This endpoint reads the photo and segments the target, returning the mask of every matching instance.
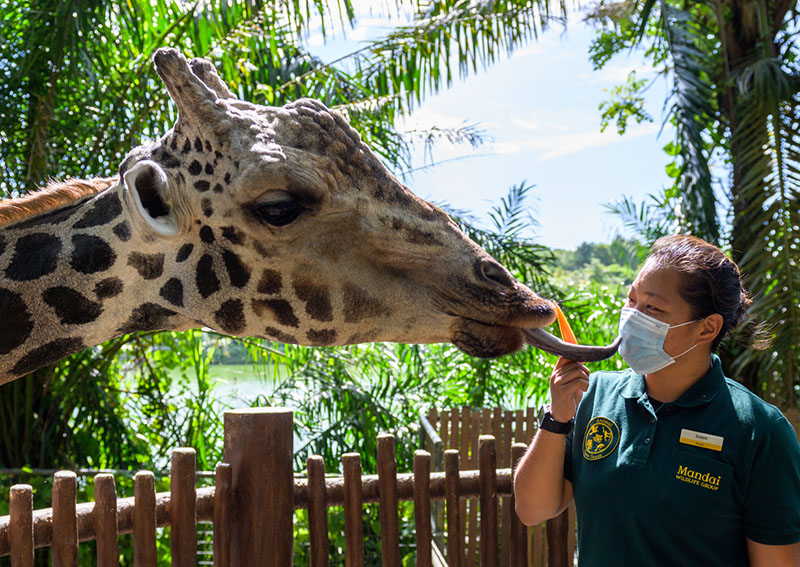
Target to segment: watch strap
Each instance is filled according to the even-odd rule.
[[[574,426],[574,418],[573,418],[566,422],[561,422],[554,419],[550,413],[550,409],[549,405],[545,405],[543,408],[542,416],[539,423],[539,428],[552,433],[561,434],[567,434],[571,432]]]

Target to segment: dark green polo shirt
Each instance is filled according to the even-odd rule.
[[[647,566],[714,567],[748,565],[746,538],[765,544],[778,545],[800,542],[800,447],[793,429],[777,408],[763,401],[738,383],[724,377],[718,357],[714,356],[712,369],[676,401],[661,405],[655,412],[647,396],[644,377],[631,371],[594,373],[576,414],[574,431],[568,440],[564,476],[573,483],[578,520],[579,566]]]

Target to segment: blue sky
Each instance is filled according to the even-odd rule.
[[[509,188],[524,181],[532,186],[531,213],[540,224],[533,235],[536,241],[551,247],[572,249],[584,241],[607,242],[624,229],[617,218],[607,213],[604,206],[626,194],[638,202],[670,183],[664,168],[669,159],[661,148],[673,138],[671,129],[661,132],[662,108],[669,85],[667,78],[657,76],[638,53],[613,59],[602,71],[594,71],[588,59],[588,46],[595,32],[580,20],[580,14],[573,14],[568,27],[553,26],[523,48],[473,76],[455,82],[449,89],[426,99],[400,127],[407,130],[475,124],[487,134],[488,142],[475,149],[442,141],[434,149],[433,158],[441,163],[434,167],[423,167],[431,162],[421,146],[414,152],[413,172],[404,180],[417,194],[433,202],[471,211],[480,219],[507,194]],[[636,69],[637,77],[651,79],[646,108],[655,122],[629,126],[626,135],[619,137],[613,124],[601,134],[599,104],[610,96],[606,90],[624,82],[630,71]],[[307,43],[327,61],[358,47],[358,41],[386,34],[387,21],[367,15],[360,18],[356,29],[348,31],[346,40],[329,38],[324,46],[319,35],[311,34]]]

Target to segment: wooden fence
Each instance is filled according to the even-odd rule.
[[[499,468],[510,468],[512,464],[510,449],[515,443],[529,444],[536,432],[538,422],[535,409],[507,410],[498,407],[479,409],[463,407],[451,409],[439,410],[432,408],[420,414],[420,446],[432,454],[434,471],[443,471],[443,454],[448,449],[457,449],[460,453],[461,470],[475,469],[478,465],[480,436],[489,435],[497,439],[497,463]],[[527,565],[531,567],[542,567],[555,564],[572,564],[575,556],[576,540],[576,523],[574,506],[570,506],[561,516],[542,525],[532,527],[526,530],[529,553]],[[480,502],[475,498],[463,498],[460,504],[461,530],[465,540],[461,550],[463,567],[476,567],[479,563],[478,544],[480,540],[479,519]],[[499,500],[499,556],[501,565],[509,564],[511,545],[511,528],[515,513],[510,495],[502,495]],[[443,548],[442,537],[445,517],[441,503],[437,502],[433,505],[434,543]],[[566,532],[567,545],[547,546],[546,530]]]
[[[497,448],[493,436],[480,437],[478,463],[476,470],[459,470],[459,451],[444,451],[444,472],[431,472],[431,453],[416,451],[412,473],[397,473],[393,436],[384,434],[378,439],[378,475],[362,475],[360,456],[354,452],[343,456],[343,476],[326,478],[322,458],[313,455],[308,460],[307,478],[295,478],[292,469],[293,416],[289,409],[258,408],[225,412],[224,463],[217,465],[215,486],[196,489],[195,456],[193,449],[176,449],[172,455],[171,481],[169,493],[156,493],[153,473],[140,471],[134,479],[134,497],[118,498],[113,475],[100,474],[95,477],[95,502],[76,504],[76,474],[65,471],[54,474],[52,508],[33,511],[31,486],[18,484],[10,489],[10,515],[0,518],[0,556],[10,555],[13,567],[32,567],[35,548],[50,547],[54,567],[77,567],[78,543],[96,540],[98,567],[118,566],[118,535],[132,532],[135,567],[156,566],[156,527],[170,526],[171,565],[185,567],[197,565],[197,522],[213,522],[214,566],[245,566],[286,567],[292,565],[294,509],[308,508],[311,566],[326,567],[329,563],[327,508],[343,505],[345,518],[345,564],[349,567],[364,565],[362,511],[364,503],[379,503],[382,566],[401,567],[398,501],[414,501],[417,565],[460,567],[463,542],[459,504],[464,498],[477,497],[480,503],[479,563],[486,567],[499,565],[498,540],[498,497],[512,496],[512,469],[497,467]],[[446,559],[435,554],[432,538],[431,503],[443,499],[447,514]],[[528,544],[524,526],[512,515],[509,565],[520,567],[528,562]],[[550,549],[566,547],[566,534],[550,529],[547,536]],[[520,443],[511,447],[512,462],[517,462],[526,447]],[[551,567],[566,567],[567,563],[554,561]]]

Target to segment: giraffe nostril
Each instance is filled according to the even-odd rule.
[[[508,271],[493,259],[485,258],[478,261],[476,270],[478,277],[485,281],[495,283],[507,287],[513,287],[515,283],[514,279]]]

